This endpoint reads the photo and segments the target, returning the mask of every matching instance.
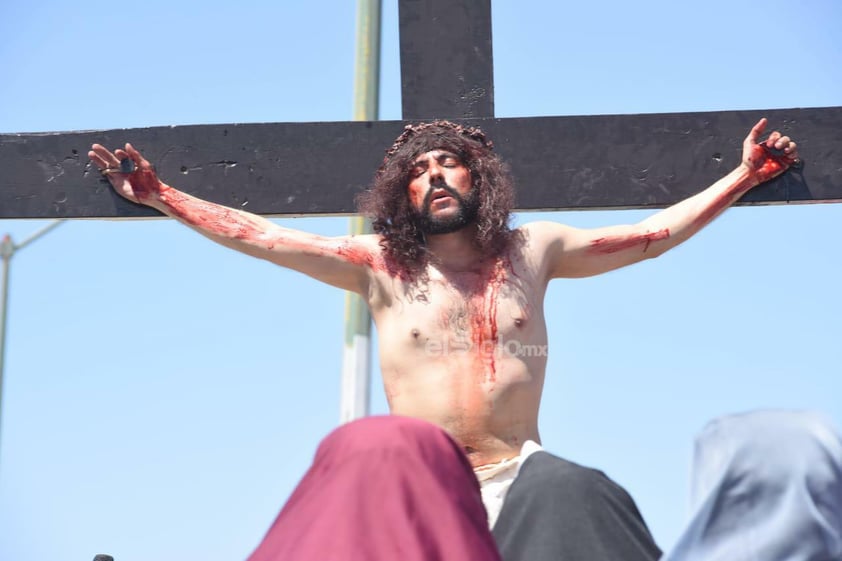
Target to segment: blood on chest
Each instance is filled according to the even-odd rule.
[[[459,364],[480,375],[485,381],[492,382],[496,379],[499,360],[503,354],[505,345],[517,345],[524,337],[528,338],[531,325],[530,307],[522,287],[502,275],[487,277],[485,284],[474,289],[467,281],[473,280],[462,274],[455,284],[451,278],[438,282],[431,282],[428,296],[423,303],[409,304],[414,309],[405,311],[413,321],[405,326],[405,332],[412,346],[422,351],[425,358],[435,359],[447,359],[450,364]]]

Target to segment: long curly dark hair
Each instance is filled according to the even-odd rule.
[[[470,171],[474,188],[478,190],[480,202],[476,220],[477,234],[474,243],[483,254],[493,258],[507,250],[514,236],[509,224],[514,201],[514,187],[508,168],[492,150],[493,145],[480,129],[441,120],[407,126],[386,154],[384,161],[376,173],[371,188],[357,197],[359,212],[371,219],[374,232],[382,236],[381,246],[384,250],[387,264],[391,270],[402,278],[413,281],[425,280],[428,255],[425,240],[417,213],[413,211],[407,192],[414,160],[421,154],[438,149],[450,151],[458,156]]]

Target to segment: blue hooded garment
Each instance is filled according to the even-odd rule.
[[[710,423],[697,438],[693,471],[690,523],[676,545],[660,561],[842,561],[842,440],[826,420],[816,413],[787,411],[760,411],[720,418]]]

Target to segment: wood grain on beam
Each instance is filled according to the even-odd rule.
[[[154,162],[163,180],[198,197],[261,214],[279,216],[348,214],[354,211],[354,195],[367,186],[385,151],[402,129],[402,121],[364,123],[292,123],[237,125],[209,125],[63,133],[0,135],[0,218],[152,217],[157,213],[119,198],[88,163],[86,153],[92,141],[115,147],[130,140]],[[495,142],[498,151],[510,164],[518,186],[518,209],[661,208],[699,191],[738,164],[742,138],[761,115],[797,140],[806,165],[748,193],[743,203],[842,202],[842,107],[779,110],[603,116],[478,119],[465,121],[482,126]]]
[[[406,120],[430,120],[434,118],[449,118],[456,119],[494,117],[494,109],[491,7],[491,0],[400,0],[399,5],[402,99],[402,117]]]

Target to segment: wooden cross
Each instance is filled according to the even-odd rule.
[[[773,110],[572,117],[494,118],[490,0],[400,0],[402,114],[405,122],[447,117],[483,127],[521,185],[517,206],[518,210],[616,209],[664,207],[693,194],[695,186],[709,184],[732,168],[746,131],[763,115],[785,133],[794,128],[806,165],[747,193],[740,204],[771,204],[842,201],[842,175],[837,172],[842,156],[842,107]],[[0,134],[0,169],[5,170],[0,195],[0,218],[127,218],[157,215],[155,210],[130,203],[114,194],[85,157],[91,142],[114,146],[130,137],[165,176],[189,193],[214,202],[272,216],[335,215],[354,213],[354,195],[364,188],[404,121],[384,121],[184,126],[76,133]]]
[[[802,173],[791,173],[752,191],[744,199],[745,203],[825,202],[842,200],[840,108],[591,117],[552,117],[494,120],[489,0],[402,0],[400,6],[403,96],[403,116],[407,121],[440,116],[470,121],[483,127],[495,141],[498,151],[510,162],[521,189],[519,209],[657,208],[679,200],[724,174],[737,162],[742,136],[760,115],[770,116],[773,127],[795,130],[806,165]],[[112,147],[131,139],[159,168],[162,175],[180,188],[201,197],[258,213],[280,216],[351,213],[353,194],[365,187],[387,148],[403,126],[403,122],[336,123],[166,127],[111,131],[0,136],[0,218],[108,217],[121,219],[156,215],[149,208],[136,206],[115,195],[87,163],[86,153],[93,140]],[[784,337],[769,344],[787,345]]]

